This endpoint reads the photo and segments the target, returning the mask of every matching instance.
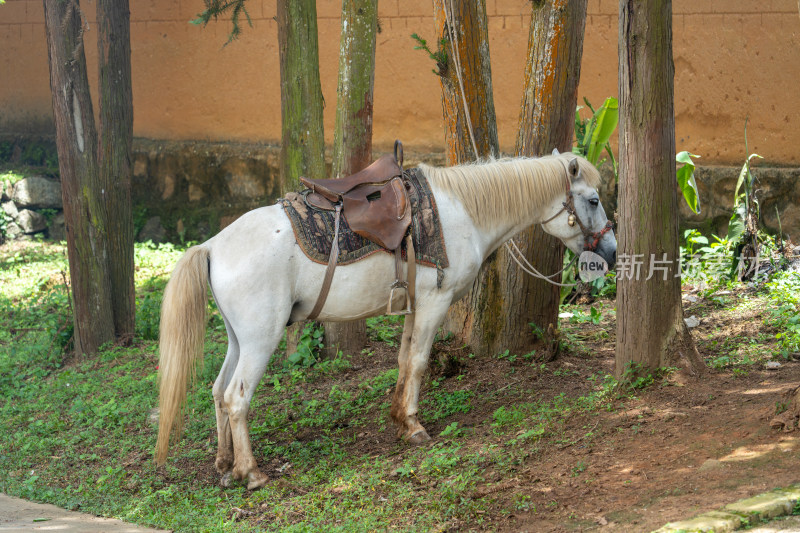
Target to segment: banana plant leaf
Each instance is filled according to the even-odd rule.
[[[692,159],[701,157],[684,150],[676,155],[676,162],[683,163],[682,167],[678,169],[676,175],[678,184],[689,207],[696,214],[700,213],[700,206],[699,193],[694,175],[695,165]]]
[[[586,131],[583,144],[586,151],[586,157],[592,164],[596,164],[599,157],[617,127],[619,115],[619,107],[618,100],[613,97],[608,97],[601,107],[596,110],[590,124]]]

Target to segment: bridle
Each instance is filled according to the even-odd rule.
[[[562,203],[562,208],[552,216],[540,224],[544,225],[553,220],[565,211],[569,214],[567,222],[571,228],[577,223],[584,237],[584,251],[590,251],[594,252],[597,248],[601,239],[605,234],[613,229],[613,224],[609,219],[603,228],[597,232],[593,232],[584,225],[577,213],[574,203],[574,196],[571,190],[571,185],[569,177],[569,169],[568,166],[565,178],[566,192],[566,201]]]
[[[541,223],[543,225],[553,220],[565,211],[569,214],[567,224],[572,227],[577,223],[584,237],[584,251],[595,251],[604,235],[613,229],[613,225],[610,219],[600,231],[593,232],[584,225],[577,214],[574,203],[574,196],[571,190],[569,165],[564,161],[566,172],[565,178],[566,192],[566,201],[562,203],[562,208],[556,213]],[[534,277],[539,278],[554,285],[562,287],[572,287],[577,283],[559,283],[552,279],[570,269],[579,256],[575,255],[568,265],[551,275],[542,274],[528,261],[520,250],[513,238],[505,243],[510,256],[522,270]]]

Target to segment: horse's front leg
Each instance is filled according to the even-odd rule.
[[[417,418],[420,386],[426,369],[433,339],[448,307],[447,302],[442,301],[437,304],[429,305],[419,310],[413,315],[407,316],[399,356],[399,365],[398,382],[395,389],[390,415],[398,426],[398,435],[404,440],[416,444],[430,440],[430,436]]]
[[[406,407],[403,399],[406,393],[406,388],[409,365],[408,363],[411,341],[416,315],[417,314],[413,313],[404,317],[404,327],[398,357],[398,379],[394,390],[390,414],[392,418],[398,426],[398,438],[403,438],[407,430],[405,422],[406,416]]]

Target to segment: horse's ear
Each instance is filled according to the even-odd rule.
[[[552,154],[552,155],[556,156],[560,155],[560,153],[557,148],[554,148]]]
[[[574,158],[570,160],[568,169],[570,175],[573,179],[577,177],[578,176],[579,168],[578,158]]]

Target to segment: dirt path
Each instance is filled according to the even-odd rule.
[[[0,532],[45,531],[50,531],[90,533],[111,532],[120,533],[140,533],[166,531],[140,527],[117,520],[97,517],[92,515],[65,510],[49,504],[40,504],[10,497],[4,494],[0,494]]]

